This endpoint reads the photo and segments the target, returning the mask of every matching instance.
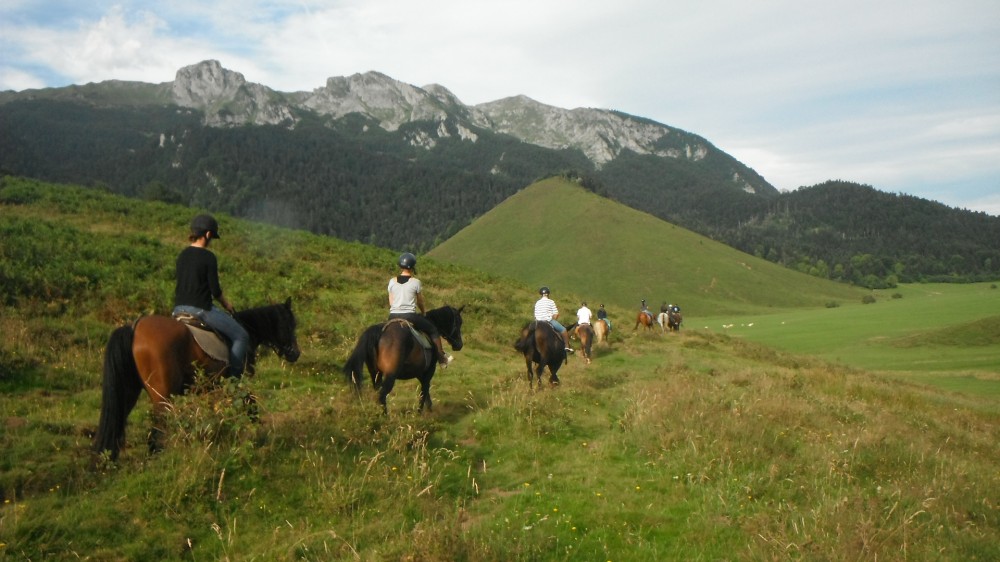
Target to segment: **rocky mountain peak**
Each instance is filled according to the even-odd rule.
[[[172,88],[173,98],[176,103],[184,107],[203,108],[235,98],[239,90],[246,85],[246,80],[241,73],[225,69],[218,60],[209,60],[181,68],[177,71]]]

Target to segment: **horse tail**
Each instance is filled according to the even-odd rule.
[[[343,367],[343,372],[348,381],[354,384],[356,388],[360,389],[363,373],[363,369],[369,358],[376,355],[379,341],[383,328],[383,324],[377,324],[367,327],[359,337],[357,344]]]
[[[135,405],[143,386],[132,351],[134,332],[132,325],[125,325],[114,330],[108,340],[105,351],[102,390],[102,404],[99,424],[95,437],[94,448],[96,452],[110,451],[111,459],[116,460],[119,452],[124,443],[127,417]]]

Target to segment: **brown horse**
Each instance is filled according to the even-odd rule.
[[[433,347],[426,349],[415,338],[408,323],[395,320],[370,326],[360,335],[355,348],[343,368],[343,372],[359,392],[361,388],[362,368],[366,367],[374,386],[379,392],[378,400],[383,409],[383,413],[387,413],[387,396],[392,390],[397,379],[418,379],[420,383],[419,410],[425,406],[432,411],[430,384],[438,363],[437,351]],[[463,346],[461,329],[463,321],[461,315],[464,306],[456,309],[449,305],[426,312],[426,317],[455,351],[460,351]]]
[[[557,374],[559,369],[567,360],[567,354],[562,336],[547,321],[533,321],[522,328],[521,336],[515,344],[515,348],[523,354],[525,359],[529,382],[529,388],[533,388],[536,379],[540,390],[542,373],[547,366],[550,372],[549,383],[553,386],[560,384]],[[538,368],[532,369],[532,362],[536,363]]]
[[[575,333],[577,338],[579,339],[586,363],[590,365],[592,357],[592,348],[595,337],[595,332],[591,324],[577,324],[575,327]]]
[[[672,311],[668,312],[667,327],[670,331],[679,331],[681,324],[683,320],[681,313],[678,311]]]
[[[226,363],[209,357],[196,342],[186,326],[170,317],[153,315],[141,318],[134,323],[117,328],[110,336],[105,349],[101,413],[93,449],[98,452],[108,451],[113,461],[124,444],[127,419],[144,387],[153,403],[154,426],[149,435],[148,443],[151,453],[159,448],[162,416],[170,406],[170,397],[184,393],[194,382],[197,370],[217,378],[225,371]],[[247,372],[253,373],[257,347],[262,344],[273,348],[278,355],[289,362],[295,362],[301,354],[295,336],[296,322],[289,299],[284,303],[241,311],[234,314],[234,318],[246,329],[250,337]],[[252,406],[250,397],[247,406]]]
[[[635,325],[634,330],[638,328],[641,325],[647,329],[647,330],[651,330],[655,322],[652,313],[645,311],[640,311],[638,314]]]
[[[610,328],[609,325],[605,319],[598,319],[593,322],[592,327],[593,327],[595,343],[599,344],[603,342],[608,344],[608,336],[610,332]]]

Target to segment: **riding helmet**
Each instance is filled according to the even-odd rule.
[[[401,269],[406,269],[415,270],[417,262],[416,258],[413,253],[406,252],[399,257],[398,264]]]
[[[550,294],[550,289],[546,286],[544,286],[539,289],[539,294],[542,295],[546,295]]]
[[[205,233],[211,233],[212,238],[220,239],[221,238],[218,231],[219,227],[217,220],[211,214],[200,214],[193,218],[191,224],[191,229],[192,233],[199,237]]]

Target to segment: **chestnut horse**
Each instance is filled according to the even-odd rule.
[[[584,357],[587,364],[591,364],[592,354],[592,348],[595,338],[595,332],[591,324],[574,324],[566,328],[573,333],[580,342]]]
[[[560,384],[557,373],[562,364],[567,361],[567,354],[562,336],[546,321],[533,321],[522,328],[521,336],[515,344],[515,348],[524,355],[529,381],[529,388],[533,388],[536,379],[540,390],[541,386],[541,378],[544,370],[547,366],[550,372],[549,383],[553,386]],[[532,369],[532,362],[536,363],[538,368]]]
[[[408,322],[394,320],[369,326],[359,337],[356,346],[343,368],[343,372],[359,393],[361,388],[362,368],[366,367],[372,381],[373,387],[379,391],[378,399],[383,409],[383,413],[387,413],[387,396],[392,390],[397,379],[418,379],[420,383],[419,410],[425,406],[432,411],[430,384],[438,364],[437,349],[425,349],[415,338]],[[464,306],[457,308],[446,306],[428,311],[425,315],[455,351],[460,351],[463,346],[461,329],[463,321],[461,315]]]
[[[594,335],[595,343],[600,344],[601,342],[608,343],[608,337],[610,330],[607,321],[603,319],[597,319],[592,324]]]
[[[647,329],[647,330],[651,330],[655,322],[653,315],[649,312],[645,311],[640,311],[638,314],[635,325],[634,330],[636,329],[641,325]]]
[[[216,378],[225,371],[226,363],[209,357],[196,342],[188,327],[168,316],[154,315],[140,318],[131,325],[121,326],[112,332],[105,349],[100,421],[95,435],[94,450],[98,452],[109,451],[111,460],[116,460],[125,441],[126,422],[144,386],[153,404],[154,425],[147,442],[151,453],[159,448],[160,424],[163,415],[170,407],[170,397],[185,392],[194,382],[197,370]],[[257,347],[262,344],[273,348],[278,355],[289,362],[295,362],[300,354],[295,334],[296,322],[289,298],[285,303],[240,311],[233,316],[246,329],[250,337],[247,372],[253,373]],[[252,397],[247,400],[248,407],[253,406]]]

